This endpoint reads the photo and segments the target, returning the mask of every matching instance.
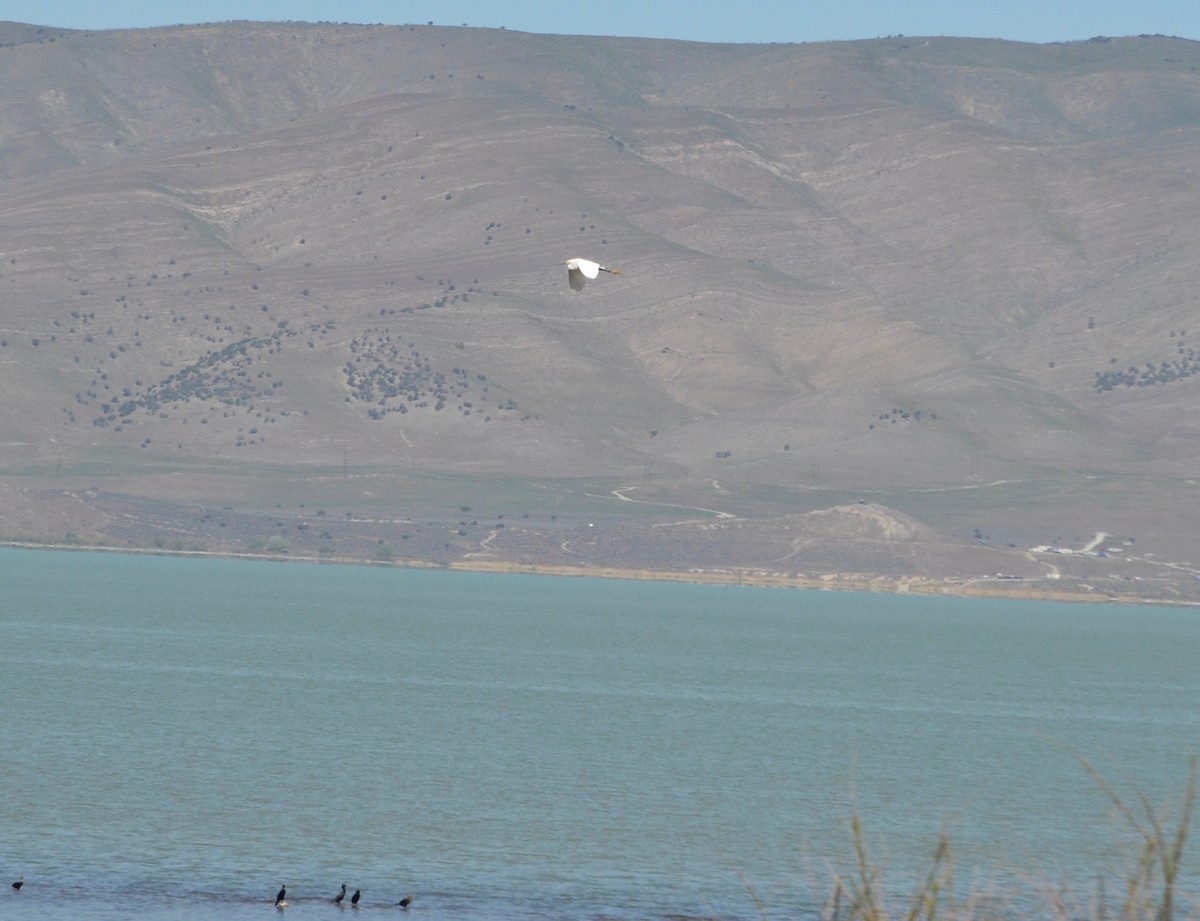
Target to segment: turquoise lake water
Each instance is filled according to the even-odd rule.
[[[85,553],[0,550],[0,874],[26,879],[22,893],[0,892],[2,918],[196,919],[274,917],[273,894],[286,882],[290,919],[340,917],[329,900],[343,883],[363,891],[361,913],[396,914],[400,896],[414,895],[411,918],[651,919],[674,915],[758,919],[752,888],[770,918],[810,917],[831,889],[832,868],[851,869],[850,815],[857,806],[874,857],[900,892],[925,871],[941,830],[950,832],[961,886],[1008,893],[1067,876],[1089,894],[1102,874],[1115,891],[1133,848],[1108,799],[1079,763],[1087,758],[1133,803],[1140,788],[1157,803],[1177,802],[1200,737],[1200,611],[935,598]]]

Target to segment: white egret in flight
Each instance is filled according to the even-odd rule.
[[[569,284],[572,290],[579,291],[583,289],[586,279],[596,279],[600,271],[615,275],[620,275],[619,270],[607,268],[593,261],[581,258],[571,258],[566,260]]]

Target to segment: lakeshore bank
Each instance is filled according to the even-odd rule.
[[[332,556],[293,555],[288,553],[185,550],[17,541],[0,541],[1,548],[67,552],[88,552],[347,566],[357,566],[543,576],[566,578],[593,578],[822,591],[841,591],[932,596],[1119,605],[1143,605],[1200,608],[1200,600],[1148,595],[1143,593],[1098,591],[1085,584],[1052,585],[1053,580],[994,578],[965,578],[891,577],[857,573],[803,575],[756,569],[698,569],[672,570],[590,565],[540,564],[514,561],[458,560],[443,564],[408,558],[384,561]]]

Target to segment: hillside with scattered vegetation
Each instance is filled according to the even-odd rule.
[[[1200,596],[1194,522],[1200,509],[1200,361],[1195,350],[1200,240],[1200,43],[1153,35],[1050,45],[916,37],[808,45],[720,45],[442,27],[235,23],[91,33],[0,23],[0,381],[0,540],[476,566],[599,570],[895,588],[1189,599]],[[562,261],[579,255],[622,269],[571,292]]]

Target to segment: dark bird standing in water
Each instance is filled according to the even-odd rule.
[[[12,889],[19,893],[23,885],[23,875],[18,880],[12,883]]]
[[[413,896],[406,896],[397,903],[403,910],[407,910],[413,900]]]
[[[359,901],[361,896],[361,891],[357,889],[356,890],[351,899],[351,906],[357,907]]]
[[[345,897],[347,888],[346,884],[342,884],[341,889],[338,895],[334,897],[333,902],[335,904],[340,905]]]
[[[286,907],[287,904],[285,900],[286,894],[286,886],[282,885],[275,899],[275,907]]]

